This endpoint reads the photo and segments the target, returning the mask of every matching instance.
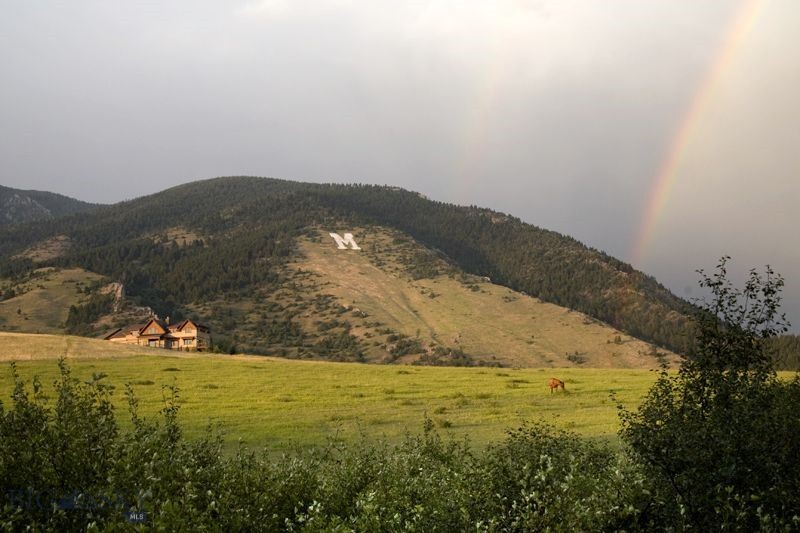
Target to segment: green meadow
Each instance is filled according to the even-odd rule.
[[[351,441],[362,436],[398,441],[406,432],[420,433],[426,414],[443,434],[468,438],[477,448],[501,438],[505,431],[531,420],[539,420],[617,445],[617,400],[629,408],[636,406],[657,376],[653,371],[610,369],[517,369],[430,367],[301,361],[249,356],[192,355],[174,356],[134,356],[124,357],[69,358],[68,363],[74,376],[84,381],[101,372],[105,382],[114,386],[112,397],[123,425],[127,418],[127,404],[124,393],[125,384],[131,385],[139,402],[140,414],[155,417],[164,404],[165,386],[176,385],[180,392],[180,420],[188,437],[198,436],[211,424],[220,425],[230,448],[240,439],[252,447],[264,447],[276,451],[321,444],[332,437]],[[38,375],[47,396],[53,401],[53,383],[59,378],[56,360],[16,361],[18,373],[27,382]],[[9,362],[0,373],[0,397],[6,404],[13,388]],[[566,381],[566,392],[550,392],[545,382],[552,376]]]

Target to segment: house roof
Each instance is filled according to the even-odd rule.
[[[198,329],[202,331],[208,331],[209,329],[207,326],[197,323],[190,319],[186,319],[176,324],[169,325],[169,330],[174,331],[180,331],[190,324],[194,325]]]
[[[184,328],[189,321],[190,323],[190,320],[186,319],[182,321],[181,322],[169,325],[169,329],[172,330],[179,331]]]
[[[151,323],[156,325],[163,331],[157,335],[160,335],[169,331],[167,325],[158,319],[152,318],[142,326],[138,330],[140,335],[148,335],[144,332],[150,327]],[[148,334],[151,335],[155,335],[153,334]]]
[[[109,340],[113,338],[122,338],[126,336],[126,334],[123,328],[118,328],[108,332],[104,335],[102,337],[103,340]]]

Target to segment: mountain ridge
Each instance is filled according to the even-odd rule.
[[[653,278],[608,255],[561,234],[525,223],[516,217],[483,208],[432,201],[415,192],[389,186],[318,184],[252,177],[224,177],[188,183],[157,193],[60,220],[0,229],[0,273],[30,268],[34,261],[12,257],[37,243],[62,234],[74,244],[63,256],[37,264],[66,267],[75,265],[124,283],[132,297],[163,315],[187,313],[192,301],[210,300],[221,294],[232,297],[250,292],[253,287],[280,286],[280,268],[296,251],[297,238],[310,234],[312,227],[342,228],[375,225],[401,230],[423,246],[438,252],[469,274],[486,278],[520,292],[584,313],[629,334],[685,354],[691,337],[687,315],[692,307],[668,291]],[[197,237],[192,245],[166,246],[152,235],[164,234],[180,226]]]
[[[43,220],[50,220],[94,209],[99,204],[93,204],[55,193],[45,191],[17,189],[0,185],[0,225],[25,223]]]

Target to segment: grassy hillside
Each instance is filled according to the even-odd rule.
[[[201,304],[187,305],[189,312],[211,325],[217,344],[234,351],[317,359],[435,364],[543,367],[585,366],[599,368],[651,368],[674,357],[583,314],[551,304],[492,283],[486,278],[470,275],[400,231],[377,226],[353,228],[362,250],[338,250],[333,239],[321,228],[313,229],[297,240],[291,258],[277,269],[279,283],[256,285],[251,292],[223,296]],[[62,333],[65,329],[95,336],[120,325],[142,322],[150,311],[123,301],[113,305],[107,278],[80,269],[40,269],[20,281],[6,280],[3,286],[18,295],[0,302],[0,327],[9,331]],[[200,236],[176,229],[150,237],[164,247],[190,247]],[[76,324],[77,317],[86,315],[89,324]],[[95,302],[99,307],[95,314],[87,311]]]
[[[7,297],[0,302],[0,330],[42,333],[63,333],[70,305],[78,305],[86,300],[85,288],[94,286],[104,278],[100,275],[77,268],[62,269],[42,268],[33,271],[31,276],[16,281],[0,278],[0,291]],[[8,291],[17,296],[9,297]]]
[[[347,309],[346,318],[352,325],[351,333],[364,341],[368,359],[410,362],[419,359],[419,351],[392,358],[391,348],[398,344],[387,340],[387,330],[418,342],[428,353],[436,348],[459,349],[473,359],[487,363],[497,362],[505,366],[541,367],[587,366],[591,367],[652,368],[671,355],[662,351],[657,359],[651,346],[580,313],[551,304],[492,283],[486,279],[467,275],[435,257],[427,257],[424,263],[415,262],[415,258],[430,252],[398,232],[372,227],[354,232],[362,250],[338,250],[333,240],[323,233],[313,239],[303,239],[299,245],[299,257],[288,266],[288,270],[309,275],[299,276],[291,294],[317,300],[324,295],[333,295],[336,304]],[[297,318],[307,322],[320,320],[320,315],[310,310]],[[422,275],[420,264],[425,264],[427,277],[414,278]]]
[[[237,347],[236,336],[245,338],[240,344],[250,344],[238,318],[293,281],[284,277],[286,265],[297,257],[299,239],[322,228],[327,230],[379,226],[404,233],[451,265],[473,275],[490,277],[495,283],[586,314],[629,334],[678,351],[687,350],[691,336],[686,315],[691,309],[654,280],[626,264],[563,235],[532,226],[510,216],[485,209],[432,202],[414,193],[388,187],[325,185],[242,177],[193,182],[146,197],[60,220],[0,229],[0,276],[17,276],[36,266],[80,267],[123,283],[137,305],[153,307],[161,316],[188,316],[212,304],[230,311],[226,325],[232,326],[230,347]],[[303,347],[305,334],[292,325],[272,318],[269,309],[259,309],[268,315],[262,324],[272,338],[281,338],[289,352]],[[70,245],[59,257],[21,255],[56,238]],[[346,336],[325,342],[337,352],[349,350]]]
[[[19,374],[28,379],[38,374],[47,394],[59,371],[54,359],[66,349],[75,376],[88,379],[95,373],[107,374],[106,381],[116,386],[115,403],[124,410],[123,384],[130,383],[140,401],[140,412],[152,415],[162,407],[162,385],[176,384],[181,390],[181,416],[190,436],[198,436],[209,422],[220,422],[227,431],[227,440],[231,445],[238,439],[275,450],[319,444],[339,432],[342,438],[353,439],[360,433],[397,440],[407,431],[419,432],[426,413],[442,430],[481,444],[500,438],[505,430],[529,419],[542,419],[592,437],[615,441],[618,426],[616,405],[608,396],[613,390],[626,405],[636,404],[654,380],[654,373],[640,370],[564,369],[557,371],[542,369],[441,368],[299,361],[253,356],[191,355],[176,356],[166,351],[114,347],[100,341],[71,337],[1,334],[0,339],[0,360],[16,360]],[[0,397],[6,402],[12,390],[10,370],[0,372]],[[566,381],[566,393],[550,393],[545,381],[553,375]]]

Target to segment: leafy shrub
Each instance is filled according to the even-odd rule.
[[[344,360],[357,361],[364,361],[364,355],[358,338],[346,331],[340,333],[328,335],[320,339],[314,346],[314,354],[324,358],[340,361]]]
[[[567,353],[566,357],[569,361],[578,365],[584,364],[586,361],[586,357],[582,354],[577,351],[571,354]]]
[[[509,432],[508,436],[503,442],[490,446],[485,458],[479,465],[481,483],[477,484],[473,505],[478,506],[475,513],[482,518],[485,529],[492,531],[589,531],[616,530],[637,522],[638,509],[631,503],[643,483],[641,477],[610,450],[581,439],[568,431],[556,430],[539,422]]]
[[[436,346],[432,353],[424,353],[412,364],[416,365],[437,366],[476,366],[476,364],[482,366],[501,366],[497,361],[481,361],[477,362],[460,347],[453,349],[442,346]]]
[[[714,276],[703,275],[701,285],[711,292],[713,299],[697,317],[698,339],[695,352],[685,361],[677,374],[662,373],[637,412],[624,412],[622,436],[636,460],[641,462],[657,490],[654,502],[662,515],[660,521],[678,528],[751,530],[800,528],[800,418],[796,407],[800,404],[800,376],[788,382],[778,380],[764,341],[786,329],[785,321],[777,312],[783,280],[768,268],[764,277],[753,270],[743,290],[735,289],[726,278],[726,258],[722,258]]]
[[[398,357],[410,354],[415,354],[423,352],[424,349],[419,339],[406,337],[397,338],[396,343],[391,347],[389,351],[392,356]]]

